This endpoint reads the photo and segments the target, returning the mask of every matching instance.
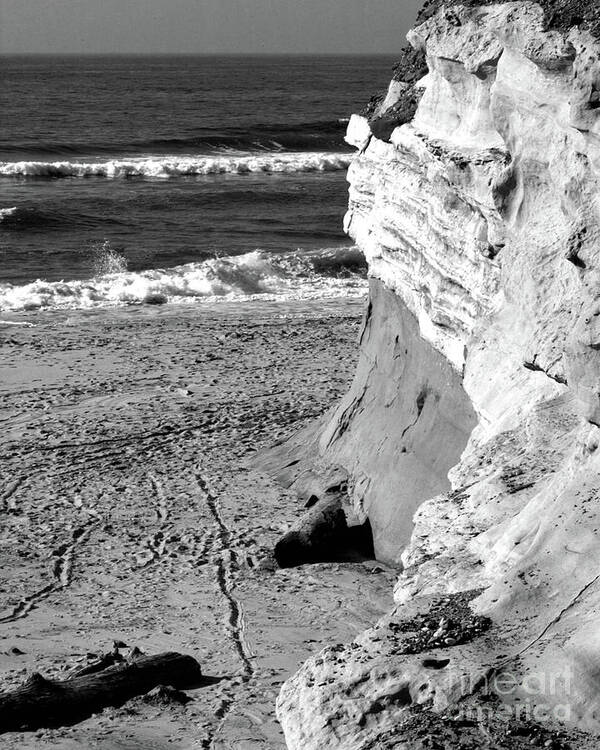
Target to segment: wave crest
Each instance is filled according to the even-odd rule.
[[[38,161],[0,162],[0,177],[40,177],[49,178],[72,177],[101,177],[111,179],[133,177],[159,178],[219,174],[320,172],[344,170],[349,166],[352,154],[342,153],[308,152],[285,153],[222,155],[218,156],[154,157],[111,160],[100,162],[74,161]]]
[[[10,207],[12,208],[8,208],[0,209],[0,223],[1,223],[10,217],[15,215],[17,211],[17,207]]]
[[[365,263],[360,251],[354,247],[327,249],[305,253],[300,252],[271,255],[258,250],[238,256],[230,256],[164,269],[154,269],[137,272],[123,272],[100,275],[91,279],[56,282],[38,280],[22,286],[0,285],[0,311],[13,311],[89,308],[129,304],[155,304],[193,302],[199,299],[207,301],[219,299],[248,300],[258,296],[262,299],[310,299],[342,296],[359,297],[366,293]]]

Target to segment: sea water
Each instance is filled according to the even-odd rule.
[[[64,56],[0,57],[0,310],[12,311],[140,303],[192,303],[218,298],[309,298],[364,293],[364,260],[341,230],[347,202],[346,170],[353,153],[342,140],[349,115],[361,109],[372,94],[385,88],[394,59],[387,57],[352,57]]]

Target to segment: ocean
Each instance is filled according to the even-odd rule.
[[[352,153],[342,140],[349,115],[361,109],[372,94],[386,87],[394,60],[390,57],[156,56],[17,56],[0,58],[0,311],[44,310],[138,304],[191,303],[254,298],[315,298],[364,293],[364,259],[341,230],[347,202],[346,170]]]

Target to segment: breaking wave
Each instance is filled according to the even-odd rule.
[[[0,311],[13,311],[90,308],[130,304],[156,304],[194,302],[200,300],[210,301],[220,299],[247,300],[255,298],[287,300],[362,296],[367,289],[365,260],[355,246],[273,255],[258,250],[237,256],[229,256],[163,269],[101,274],[91,279],[56,282],[36,281],[23,285],[0,284]]]
[[[85,161],[36,161],[0,162],[0,177],[39,177],[44,178],[79,177],[126,178],[130,177],[163,178],[183,176],[222,174],[322,172],[345,170],[350,163],[352,154],[317,152],[274,152],[254,154],[222,154],[218,156],[156,157],[141,157],[93,162]]]
[[[17,207],[8,208],[0,209],[0,223],[4,222],[8,218],[15,215],[17,211]]]

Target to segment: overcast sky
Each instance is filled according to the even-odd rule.
[[[260,53],[396,53],[402,45],[422,0],[0,0],[0,52],[5,53]]]

